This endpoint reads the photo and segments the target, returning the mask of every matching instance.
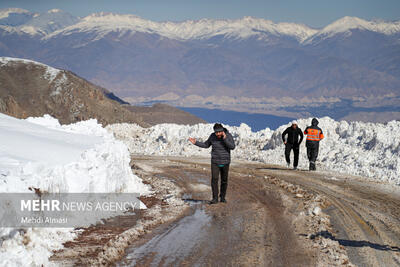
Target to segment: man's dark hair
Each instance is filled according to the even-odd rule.
[[[220,123],[215,123],[213,127],[214,132],[219,132],[224,131],[223,125]]]

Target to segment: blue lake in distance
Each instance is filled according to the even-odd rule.
[[[253,132],[261,130],[267,128],[274,130],[280,126],[288,123],[295,118],[277,116],[273,115],[241,112],[215,109],[198,108],[184,107],[177,107],[196,116],[210,123],[220,122],[220,123],[232,126],[239,126],[242,122],[250,126]]]

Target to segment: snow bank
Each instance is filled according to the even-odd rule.
[[[29,192],[29,187],[39,188],[41,191],[66,193],[113,192],[149,193],[149,188],[143,184],[140,178],[132,174],[129,164],[130,160],[130,155],[126,145],[116,139],[95,120],[84,121],[73,124],[61,126],[57,120],[47,115],[40,118],[29,118],[25,120],[20,120],[0,113],[0,192]],[[39,228],[28,229],[0,228],[0,265],[7,266],[49,265],[48,258],[54,249],[60,249],[62,243],[73,238],[77,234],[71,229]]]
[[[400,122],[393,121],[386,124],[355,122],[348,123],[344,121],[338,122],[325,116],[320,121],[319,125],[324,131],[325,139],[321,141],[318,168],[320,169],[369,177],[379,180],[388,181],[400,184]],[[190,135],[204,141],[212,131],[212,124],[200,124],[192,126],[186,126],[170,124],[157,125],[150,128],[145,128],[132,124],[115,124],[107,127],[110,131],[114,132],[115,136],[125,141],[132,153],[152,155],[199,156],[209,156],[209,149],[202,149],[192,145],[186,140]],[[268,128],[257,132],[252,132],[247,125],[243,124],[239,127],[227,127],[234,137],[237,147],[232,153],[233,158],[285,165],[284,152],[284,146],[280,135],[289,125],[284,125],[273,131]],[[301,144],[299,168],[308,168],[308,162],[306,158],[306,147]],[[300,128],[304,130],[306,126],[310,124],[311,119],[299,119],[298,123]]]

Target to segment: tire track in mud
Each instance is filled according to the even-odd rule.
[[[304,251],[298,243],[298,241],[294,234],[294,231],[287,218],[284,217],[284,208],[279,200],[278,194],[274,193],[270,188],[267,190],[265,183],[263,184],[258,181],[262,177],[253,177],[249,179],[254,179],[251,185],[248,181],[244,181],[235,175],[235,179],[231,179],[231,183],[238,186],[247,194],[254,197],[261,203],[262,203],[267,214],[266,219],[267,220],[266,224],[272,224],[273,228],[272,235],[275,248],[273,257],[274,259],[274,264],[280,263],[279,266],[311,266],[310,256]],[[269,195],[273,195],[273,197],[266,197]],[[232,168],[233,172],[236,169]]]
[[[300,186],[325,197],[330,202],[331,206],[325,210],[331,216],[331,222],[338,233],[325,233],[326,238],[330,238],[336,240],[347,249],[351,262],[360,266],[400,266],[400,217],[398,216],[400,209],[400,200],[395,196],[381,192],[372,185],[369,185],[367,181],[359,183],[351,180],[353,178],[338,181],[327,179],[327,174],[288,171],[284,169],[276,170],[266,168],[260,171],[263,173],[274,176]]]
[[[199,205],[196,209],[203,209],[210,218],[210,222],[202,228],[198,228],[191,238],[178,236],[178,232],[187,232],[183,230],[185,222],[189,224],[190,218],[186,217],[175,223],[167,230],[162,230],[156,235],[149,235],[145,241],[135,244],[127,250],[127,256],[118,266],[259,266],[315,266],[316,250],[309,247],[304,247],[299,242],[300,236],[296,234],[292,224],[292,214],[289,214],[281,200],[276,186],[270,184],[263,179],[244,177],[233,167],[230,172],[227,200],[227,204],[221,203],[214,205]],[[210,187],[204,192],[198,192],[191,184],[196,183],[202,183],[209,186],[210,175],[209,170],[209,164],[195,164],[191,161],[170,160],[158,175],[162,175],[175,182],[193,200],[208,200],[210,196]],[[171,243],[171,256],[163,248],[164,240],[176,240],[183,243],[183,248]],[[196,240],[196,245],[192,244],[190,239]],[[190,252],[186,251],[189,246],[193,248]],[[178,259],[175,255],[180,255]]]

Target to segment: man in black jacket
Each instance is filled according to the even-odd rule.
[[[211,170],[212,176],[211,180],[212,194],[212,199],[209,204],[214,204],[218,203],[218,183],[219,177],[221,174],[220,197],[220,202],[226,202],[225,198],[227,189],[228,182],[228,178],[229,166],[231,160],[230,151],[235,148],[235,144],[232,136],[227,129],[223,127],[220,123],[216,123],[213,127],[214,131],[205,142],[200,142],[193,138],[189,138],[190,142],[195,145],[204,148],[208,148],[212,145],[211,158]]]
[[[303,139],[303,134],[301,130],[298,126],[297,121],[293,120],[292,123],[291,127],[288,127],[282,134],[282,139],[285,145],[285,156],[288,167],[290,166],[290,153],[292,149],[294,153],[294,165],[293,163],[294,170],[296,170],[298,165],[299,153],[299,147]],[[287,134],[287,139],[286,137]]]

